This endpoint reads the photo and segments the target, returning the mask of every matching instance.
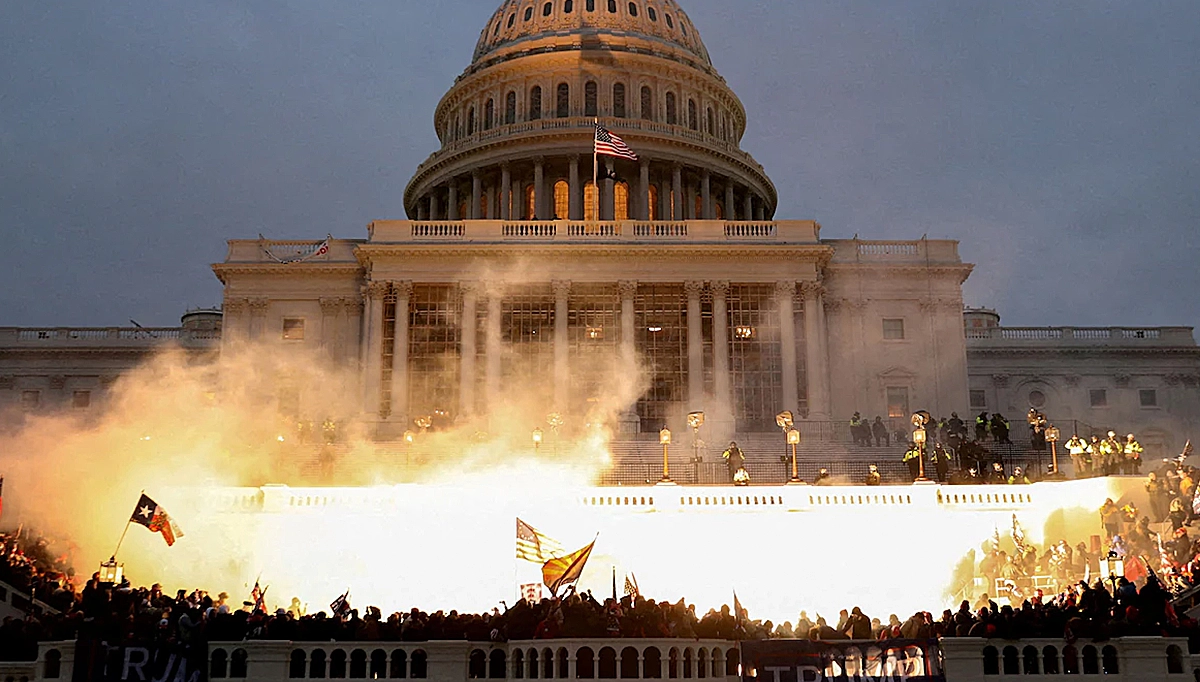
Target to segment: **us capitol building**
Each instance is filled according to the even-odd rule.
[[[955,240],[871,241],[825,238],[814,221],[776,219],[777,189],[760,164],[739,147],[747,112],[717,71],[690,17],[672,0],[507,0],[485,24],[472,60],[435,109],[434,124],[442,146],[417,168],[404,193],[405,219],[372,221],[363,240],[231,240],[226,260],[212,268],[225,287],[222,312],[191,312],[180,329],[0,329],[0,404],[20,410],[97,409],[114,378],[169,341],[204,355],[252,342],[316,349],[361,374],[361,416],[381,439],[395,439],[418,417],[438,410],[465,420],[506,399],[514,377],[540,381],[545,410],[581,416],[597,398],[612,358],[638,362],[646,370],[643,391],[622,412],[618,431],[630,440],[664,426],[682,430],[686,412],[704,410],[712,427],[730,435],[774,431],[776,414],[786,408],[808,423],[845,422],[855,411],[903,420],[915,409],[941,416],[1004,412],[1017,426],[1031,405],[1059,421],[1136,432],[1152,454],[1172,454],[1193,434],[1200,416],[1200,354],[1190,328],[1005,328],[993,310],[963,310],[962,286],[975,267],[961,260]],[[638,162],[602,156],[593,185],[593,138],[597,119],[638,152]]]

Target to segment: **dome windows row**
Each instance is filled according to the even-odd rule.
[[[669,90],[661,94],[662,107],[657,106],[661,97],[651,85],[643,85],[637,90],[636,100],[625,82],[613,83],[608,93],[610,97],[602,108],[600,83],[589,80],[583,86],[582,108],[573,107],[572,86],[565,82],[557,84],[549,98],[540,84],[530,87],[524,101],[526,105],[524,111],[518,111],[518,91],[510,90],[504,94],[500,111],[495,97],[486,98],[481,107],[476,103],[467,104],[454,117],[452,124],[440,131],[443,142],[450,143],[499,126],[536,121],[545,118],[595,117],[632,118],[684,127],[728,143],[736,143],[738,134],[734,119],[724,107],[702,106],[695,97],[687,97],[686,102],[675,91]]]

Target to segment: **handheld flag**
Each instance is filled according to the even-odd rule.
[[[185,535],[165,510],[144,493],[140,499],[130,519],[130,523],[136,523],[145,527],[152,532],[160,533],[168,546],[173,546],[177,539]]]
[[[578,581],[595,544],[595,539],[589,545],[575,552],[560,558],[553,558],[543,564],[543,582],[550,590],[553,596],[557,596],[559,589],[567,585]]]
[[[350,613],[351,609],[348,599],[350,593],[348,589],[344,594],[340,596],[329,605],[335,617],[340,617]]]
[[[517,517],[516,538],[516,559],[543,564],[552,557],[559,556],[564,552],[561,544],[545,535]]]
[[[265,597],[266,589],[260,588],[260,583],[257,579],[251,594],[251,600],[253,603],[253,608],[254,612],[259,612],[266,613],[266,608]]]
[[[609,131],[597,122],[594,143],[594,153],[598,155],[607,155],[637,161],[638,157],[621,138]]]
[[[746,613],[740,602],[734,589],[733,596],[733,601],[735,620],[737,628],[740,630],[744,628]]]
[[[637,584],[635,575],[631,573],[630,575],[625,577],[624,591],[624,595],[633,597],[635,600],[640,597],[640,591]]]

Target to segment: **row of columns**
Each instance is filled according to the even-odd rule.
[[[372,282],[366,285],[361,365],[364,369],[364,395],[366,408],[369,414],[379,414],[381,408],[384,311],[384,302],[394,302],[396,311],[392,343],[391,414],[401,416],[407,415],[409,326],[408,314],[413,282]],[[730,286],[729,281],[688,281],[683,284],[687,303],[688,405],[690,410],[705,405],[702,312],[702,295],[706,289],[712,294],[714,363],[714,392],[718,401],[730,404],[732,397],[729,361],[730,339],[727,298]],[[485,290],[480,282],[461,283],[462,299],[460,377],[460,413],[471,415],[476,405],[477,312],[481,293],[485,294],[487,313],[485,317],[485,387],[489,403],[501,394],[502,316],[502,292],[494,288]],[[809,420],[829,419],[828,349],[824,315],[823,287],[815,282],[802,282],[805,305],[805,352],[808,359],[807,382]],[[794,301],[797,284],[794,280],[776,282],[776,296],[782,352],[782,401],[785,409],[799,410],[798,364]],[[571,282],[552,281],[555,308],[553,369],[555,404],[566,405],[569,395],[569,300]],[[618,281],[620,304],[620,357],[627,367],[635,362],[635,301],[637,281]]]
[[[470,174],[471,194],[465,215],[460,211],[459,191],[460,177],[451,178],[417,202],[417,219],[435,221],[479,220],[485,218],[483,207],[486,198],[489,219],[518,220],[521,216],[523,183],[519,180],[514,181],[511,166],[504,162],[500,167],[499,185],[485,182],[485,171],[477,169]],[[669,178],[671,192],[667,191],[667,175],[660,176],[660,216],[674,215],[678,221],[688,215],[685,201],[682,163],[672,163]],[[724,204],[726,220],[765,220],[765,205],[746,187],[743,192],[743,206],[736,207],[736,188],[731,178],[725,180]],[[555,215],[552,189],[546,186],[546,158],[536,156],[533,160],[534,220],[552,220]],[[583,220],[586,212],[580,169],[581,155],[570,155],[568,159],[567,179],[570,195],[567,218],[577,221]],[[651,215],[650,190],[652,183],[650,159],[641,158],[635,196],[630,207],[630,216],[638,220],[649,221]],[[614,159],[610,157],[602,157],[606,178],[599,182],[601,220],[612,220],[615,215]],[[693,189],[701,196],[701,209],[694,219],[713,220],[717,215],[710,170],[701,169],[698,188]]]

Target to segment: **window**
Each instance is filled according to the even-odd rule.
[[[551,15],[552,9],[552,2],[546,2],[543,7],[542,16],[547,17]]]
[[[533,7],[528,7],[525,11],[524,17],[524,21],[527,22],[531,20],[533,13]]]
[[[665,20],[667,24],[668,28],[674,29],[674,24],[671,15],[667,14],[664,14]]]
[[[490,130],[494,124],[495,116],[494,118],[495,110],[494,100],[489,98],[485,103],[485,107],[483,125],[483,130]]]
[[[475,111],[474,107],[471,107],[468,112],[467,121],[467,136],[475,134]]]
[[[657,22],[657,15],[656,10],[652,7],[648,7],[647,11],[649,19],[653,22]]]
[[[283,340],[290,340],[295,341],[304,340],[305,336],[305,318],[286,318],[283,320],[282,335]]]
[[[28,410],[36,410],[40,405],[40,391],[36,390],[27,390],[21,392],[21,404],[23,409]]]
[[[74,408],[79,409],[86,409],[90,407],[90,400],[91,396],[90,391],[82,390],[84,391],[74,391],[72,403]]]
[[[903,319],[883,319],[883,338],[886,340],[901,340],[905,339],[905,328]]]
[[[609,13],[617,13],[617,0],[608,0],[607,4]]]
[[[689,98],[688,105],[688,127],[694,131],[698,131],[699,127],[696,102]]]
[[[513,28],[515,20],[516,15],[514,14],[508,18],[507,24],[507,28],[509,29]]]
[[[987,407],[986,392],[985,390],[971,390],[969,393],[969,397],[970,407],[973,409],[983,409]]]
[[[909,389],[906,387],[887,387],[886,391],[888,415],[889,418],[904,418],[909,416]]]
[[[556,102],[556,117],[563,118],[570,116],[570,86],[565,83],[557,85]]]
[[[1044,407],[1046,403],[1046,396],[1043,391],[1037,390],[1032,390],[1028,396],[1028,400],[1031,407],[1038,408]]]
[[[651,185],[649,189],[649,213],[648,217],[650,221],[656,221],[660,219],[659,192],[657,185]]]
[[[628,8],[630,16],[636,18],[638,15],[638,10],[637,5],[633,2],[629,2]]]
[[[563,10],[565,14],[569,14],[573,12],[573,0],[565,0]]]
[[[555,219],[560,220],[565,220],[569,219],[570,192],[569,185],[566,181],[560,180],[554,184]]]
[[[626,118],[626,86],[622,83],[616,83],[613,87],[613,115],[618,118]]]
[[[525,187],[525,193],[524,211],[522,219],[527,220],[533,220],[537,219],[536,204],[536,194],[534,186],[531,184]]]
[[[641,101],[640,105],[641,117],[644,120],[650,121],[654,120],[653,103],[652,90],[647,86],[641,87]]]
[[[593,221],[598,220],[598,216],[596,212],[597,200],[596,186],[590,180],[586,182],[584,190],[584,219],[587,221]]]
[[[1156,407],[1158,406],[1157,399],[1157,394],[1156,390],[1150,389],[1139,390],[1139,395],[1140,405],[1145,408]]]
[[[623,181],[615,183],[614,188],[614,220],[619,221],[624,221],[629,219],[629,184]]]
[[[1101,407],[1107,407],[1108,403],[1107,398],[1107,391],[1104,389],[1094,389],[1089,391],[1090,404],[1092,408]]]
[[[585,85],[584,115],[588,117],[596,117],[598,114],[598,87],[595,81],[588,81]]]
[[[530,94],[528,116],[528,120],[540,120],[542,116],[542,90],[540,86],[536,86],[531,89]]]
[[[595,0],[586,0],[586,10],[589,12],[593,12],[595,9]]]
[[[706,112],[707,126],[707,134],[711,136],[715,136],[715,117],[713,109],[709,107]]]
[[[666,123],[672,125],[676,125],[678,121],[676,102],[676,97],[674,93],[668,92],[666,95]]]
[[[511,125],[516,122],[516,92],[509,92],[506,97],[505,112],[504,124]]]
[[[497,37],[501,28],[501,23],[498,21],[495,26],[493,33],[493,38]]]

